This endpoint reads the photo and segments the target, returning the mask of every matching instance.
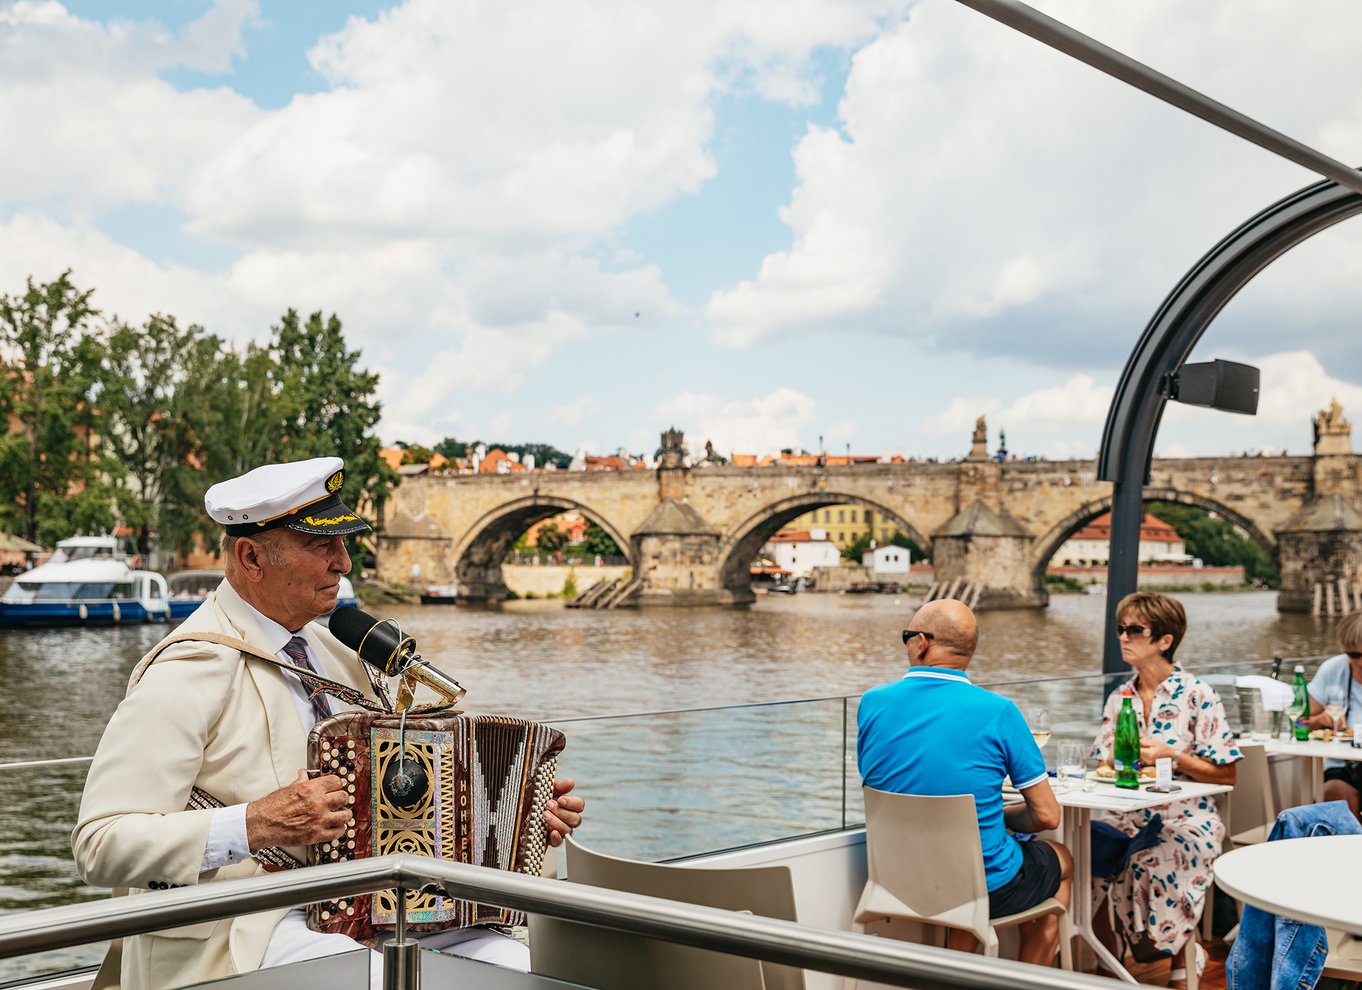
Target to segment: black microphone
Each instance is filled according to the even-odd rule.
[[[380,620],[355,607],[341,606],[332,613],[328,622],[329,631],[343,644],[356,652],[360,660],[387,676],[408,676],[426,685],[451,703],[458,701],[466,692],[458,682],[428,665],[417,653],[414,638],[403,635],[396,621],[391,619]]]

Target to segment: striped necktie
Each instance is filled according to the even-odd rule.
[[[307,650],[305,638],[295,635],[283,648],[283,652],[298,665],[311,670],[315,673],[320,673],[310,658]],[[310,701],[316,721],[329,717],[332,713],[327,695],[320,693],[312,693],[310,688],[304,683],[305,688],[310,692]]]

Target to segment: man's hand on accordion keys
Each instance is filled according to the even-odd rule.
[[[247,838],[252,853],[269,846],[309,845],[336,838],[352,824],[353,818],[348,806],[346,792],[340,779],[332,774],[310,776],[308,770],[300,770],[297,778],[287,786],[247,805],[246,814]]]
[[[544,819],[549,827],[549,844],[558,847],[572,831],[581,824],[585,803],[583,799],[570,793],[576,783],[572,779],[554,780],[554,795],[545,806]]]

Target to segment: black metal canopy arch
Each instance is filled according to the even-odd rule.
[[[1154,442],[1167,398],[1167,377],[1178,372],[1213,319],[1241,289],[1274,260],[1322,230],[1362,212],[1362,195],[1329,179],[1297,191],[1258,213],[1222,240],[1187,272],[1155,313],[1125,365],[1109,409],[1098,460],[1098,479],[1114,482],[1103,669],[1108,675],[1126,671],[1115,632],[1117,602],[1137,588],[1139,532],[1143,516],[1143,487],[1148,481]]]

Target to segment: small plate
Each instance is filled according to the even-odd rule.
[[[1107,777],[1099,776],[1094,770],[1086,775],[1087,779],[1093,780],[1099,783],[1113,785],[1116,783],[1116,776]],[[1152,776],[1148,776],[1140,775],[1139,782],[1141,786],[1147,785],[1155,782],[1156,778]]]

